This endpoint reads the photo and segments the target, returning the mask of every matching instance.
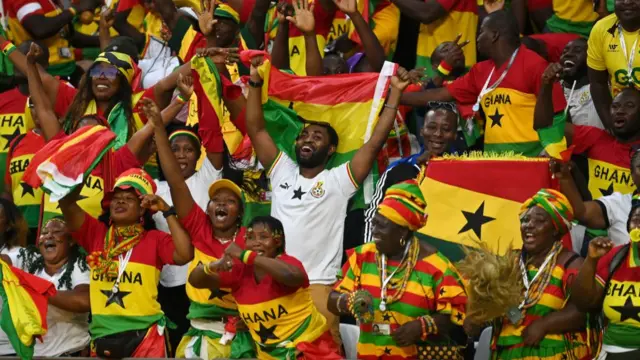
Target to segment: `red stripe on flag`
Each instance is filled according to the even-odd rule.
[[[39,313],[43,328],[47,329],[47,323],[46,321],[48,305],[48,297],[55,295],[57,291],[53,283],[43,279],[12,266],[10,266],[11,270],[18,279],[21,287],[29,294]]]
[[[427,169],[427,177],[437,181],[468,190],[521,203],[533,195],[542,188],[557,188],[552,184],[548,161],[504,160],[431,160]],[[507,180],[510,186],[496,186],[496,184],[504,184]]]

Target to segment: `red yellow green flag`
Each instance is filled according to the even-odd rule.
[[[115,145],[116,134],[103,126],[85,126],[69,136],[48,142],[46,146],[35,154],[24,174],[23,181],[34,188],[42,186],[44,191],[51,196],[51,201],[58,201],[72,191],[76,186],[80,185],[96,166],[107,152]]]
[[[433,244],[450,259],[457,261],[463,257],[462,246],[477,247],[479,241],[487,243],[492,250],[503,254],[509,247],[520,248],[522,244],[520,229],[519,211],[522,203],[542,188],[557,188],[557,184],[552,183],[548,158],[529,158],[512,154],[498,155],[487,153],[472,153],[468,155],[439,158],[430,160],[426,172],[421,175],[420,185],[426,199],[428,217],[426,226],[419,231],[422,238]]]
[[[34,343],[34,337],[40,337],[48,332],[46,320],[48,303],[47,297],[55,295],[56,291],[55,286],[50,282],[11,266],[0,259],[1,270],[0,275],[0,296],[3,302],[3,307],[0,316],[0,327],[7,336],[18,357],[25,359],[33,359]]]

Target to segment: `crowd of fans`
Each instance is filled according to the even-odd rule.
[[[359,325],[358,359],[472,359],[473,343],[482,329],[492,325],[491,355],[498,359],[640,359],[640,254],[640,93],[640,0],[298,0],[275,3],[270,0],[106,0],[78,0],[68,4],[44,0],[2,0],[4,29],[0,33],[0,168],[4,171],[0,188],[0,256],[3,261],[52,282],[59,291],[49,299],[48,332],[35,347],[35,356],[58,356],[299,359],[345,359],[340,321]],[[522,205],[520,227],[523,244],[517,255],[524,287],[522,304],[488,324],[467,320],[467,282],[450,259],[415,235],[428,221],[428,205],[419,185],[431,158],[477,150],[537,157],[548,156],[542,133],[560,127],[574,154],[570,161],[550,160],[551,171],[560,189],[541,189]],[[327,168],[341,140],[333,127],[310,118],[295,140],[295,159],[280,149],[265,123],[262,67],[267,60],[274,68],[300,76],[339,78],[344,74],[380,72],[386,60],[399,64],[378,120],[366,142],[343,165]],[[87,126],[105,126],[115,133],[115,145],[76,189],[59,201],[21,181],[30,161],[50,140],[63,140]],[[217,82],[225,116],[216,119],[203,109],[211,81]],[[369,203],[360,205],[351,200],[374,168],[380,175]],[[202,58],[220,74],[218,79],[200,77],[193,64]],[[17,353],[0,330],[0,357]],[[250,207],[254,203],[270,205],[262,212]]]

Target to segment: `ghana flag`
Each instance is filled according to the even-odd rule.
[[[42,186],[45,192],[51,196],[51,201],[58,201],[68,194],[86,178],[100,161],[106,152],[114,146],[116,137],[115,133],[103,126],[85,126],[69,136],[48,142],[45,147],[36,153],[25,172],[23,181],[34,188]]]
[[[426,226],[420,230],[420,236],[435,246],[454,262],[463,257],[463,248],[459,245],[477,247],[478,240],[487,243],[489,247],[499,253],[504,253],[510,245],[514,248],[520,248],[522,243],[520,228],[519,212],[522,203],[542,188],[558,188],[552,182],[549,166],[549,158],[527,158],[523,156],[509,154],[499,155],[488,153],[472,153],[468,155],[432,159],[419,182],[428,206],[428,218]]]
[[[48,332],[46,320],[48,305],[47,297],[55,295],[56,291],[55,286],[49,282],[15,268],[0,260],[0,265],[2,269],[0,273],[0,295],[3,305],[0,315],[0,326],[7,336],[18,357],[25,359],[33,359],[34,346],[35,342],[34,337],[40,337]]]
[[[288,155],[291,159],[295,159],[295,141],[307,122],[312,122],[329,124],[338,134],[339,142],[336,152],[327,164],[329,170],[351,160],[356,151],[368,140],[376,124],[387,94],[391,77],[396,73],[397,65],[390,62],[385,63],[380,73],[364,73],[333,76],[296,76],[277,70],[271,66],[269,61],[266,57],[259,70],[264,80],[262,92],[263,112],[267,130],[278,147]],[[372,176],[368,177],[360,191],[354,196],[354,207],[363,208],[373,194],[373,188],[378,176],[377,164],[373,165]],[[245,51],[240,55],[246,63],[256,52]]]

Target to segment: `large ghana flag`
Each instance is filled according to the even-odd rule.
[[[6,334],[17,356],[23,359],[32,359],[34,354],[35,337],[40,337],[47,333],[47,324],[46,320],[48,305],[47,297],[55,295],[56,291],[55,286],[50,282],[11,266],[0,259],[1,270],[0,275],[0,294],[3,304],[0,316],[0,327]]]
[[[547,158],[530,158],[512,154],[472,153],[467,155],[438,158],[430,160],[425,174],[421,174],[420,185],[426,199],[428,217],[426,226],[420,230],[419,236],[436,247],[454,262],[464,257],[462,246],[478,247],[478,241],[487,243],[494,251],[503,254],[510,245],[516,249],[521,247],[522,241],[520,230],[519,211],[522,203],[542,188],[557,188],[556,181],[552,180]]]

